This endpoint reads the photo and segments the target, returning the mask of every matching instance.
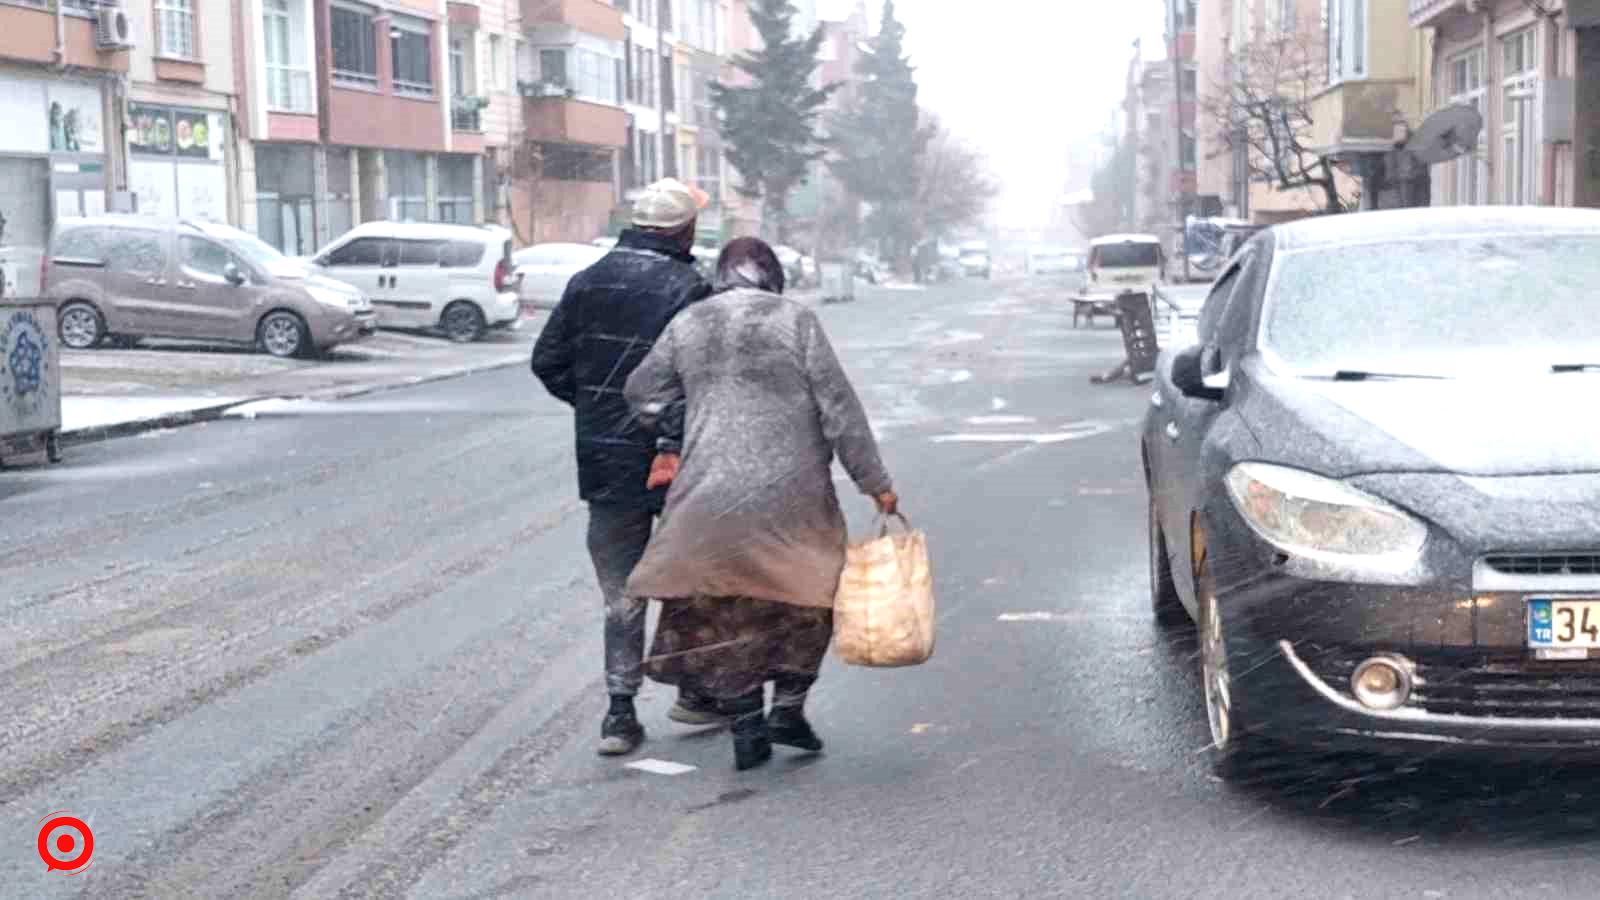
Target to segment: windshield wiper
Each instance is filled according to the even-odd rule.
[[[1568,364],[1555,364],[1551,366],[1551,371],[1558,374],[1591,371],[1600,371],[1600,363],[1572,363]]]
[[[1334,381],[1357,381],[1399,379],[1448,380],[1448,376],[1428,374],[1380,372],[1358,370],[1341,369],[1334,372],[1332,377]]]

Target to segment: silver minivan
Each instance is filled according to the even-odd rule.
[[[221,224],[118,215],[64,219],[56,228],[45,260],[44,295],[58,303],[58,329],[64,347],[84,350],[106,343],[127,345],[143,337],[222,341],[250,345],[279,358],[309,355],[373,334],[378,323],[370,301],[354,288],[319,275],[248,233]]]

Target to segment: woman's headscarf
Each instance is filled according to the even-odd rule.
[[[731,241],[722,251],[717,261],[715,287],[719,292],[739,288],[751,288],[781,295],[786,284],[783,268],[770,246],[760,239],[752,237],[742,237]]]

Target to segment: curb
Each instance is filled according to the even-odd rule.
[[[390,383],[367,384],[328,391],[296,394],[266,394],[242,398],[219,404],[130,421],[59,432],[58,438],[62,447],[67,448],[158,430],[176,428],[219,420],[236,407],[268,400],[299,400],[332,401],[349,399],[459,378],[482,372],[494,371],[522,364],[520,360],[509,360],[486,365],[460,367]]]

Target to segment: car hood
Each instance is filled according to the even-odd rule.
[[[1262,443],[1264,458],[1338,477],[1381,472],[1447,472],[1471,476],[1490,476],[1600,472],[1600,419],[1587,413],[1600,386],[1600,374],[1543,375],[1508,379],[1328,381],[1268,375],[1258,361],[1248,366],[1240,409],[1243,420]]]

